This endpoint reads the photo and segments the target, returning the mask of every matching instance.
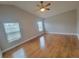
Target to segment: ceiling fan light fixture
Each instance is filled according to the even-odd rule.
[[[50,3],[45,4],[42,0],[39,5],[38,3],[37,6],[38,7],[39,7],[40,12],[43,12],[47,10],[47,11],[51,9],[48,7],[52,4]]]
[[[45,8],[41,8],[40,11],[43,12],[45,11]]]

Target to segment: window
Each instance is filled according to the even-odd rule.
[[[12,42],[16,40],[19,40],[21,37],[20,28],[19,27],[19,23],[4,23],[4,27],[6,34],[8,42]]]
[[[38,25],[38,29],[39,31],[43,31],[43,22],[42,21],[38,21],[37,23]]]

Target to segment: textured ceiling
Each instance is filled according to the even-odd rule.
[[[53,1],[55,2],[51,1],[45,1],[45,4],[49,2],[51,2],[51,4],[50,9],[52,10],[48,11],[42,13],[40,12],[38,7],[35,5],[39,4],[39,1],[10,1],[12,2],[8,1],[3,1],[5,2],[0,2],[0,4],[14,5],[15,5],[20,8],[28,12],[38,16],[41,17],[45,18],[48,17],[59,14],[65,12],[75,9],[76,9],[77,6],[79,2],[77,1]]]

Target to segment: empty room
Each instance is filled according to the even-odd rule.
[[[0,58],[78,58],[79,56],[79,1],[0,1]]]

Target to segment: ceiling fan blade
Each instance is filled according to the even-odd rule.
[[[40,4],[41,2],[41,7],[43,7],[43,3],[45,2],[41,1]]]
[[[48,8],[46,8],[46,10],[51,10]]]
[[[48,4],[44,6],[47,7],[51,5],[51,3],[48,3]]]
[[[39,2],[42,4],[43,4],[43,1]]]

